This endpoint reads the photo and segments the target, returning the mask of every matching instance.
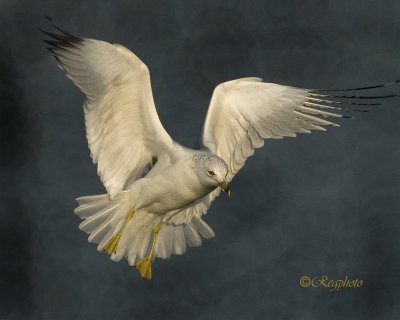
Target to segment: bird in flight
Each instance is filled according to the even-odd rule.
[[[207,239],[214,237],[214,231],[203,219],[212,201],[223,191],[230,195],[229,183],[257,148],[263,147],[265,139],[280,139],[314,131],[325,131],[327,126],[340,126],[332,122],[331,118],[352,118],[339,113],[351,111],[366,112],[362,108],[379,105],[379,99],[388,98],[395,95],[363,96],[336,92],[374,89],[398,83],[398,81],[376,86],[339,90],[305,89],[264,82],[259,78],[253,77],[237,79],[219,84],[214,90],[204,124],[202,136],[202,148],[198,150],[186,148],[172,139],[160,122],[153,99],[149,71],[146,65],[133,53],[122,45],[74,36],[54,26],[57,31],[53,32],[43,31],[49,38],[45,40],[49,45],[49,49],[66,75],[87,96],[83,105],[87,138],[93,163],[97,165],[97,171],[108,193],[76,198],[79,205],[74,211],[83,221],[79,228],[89,234],[88,241],[97,244],[98,251],[105,251],[113,261],[119,261],[125,257],[129,264],[136,267],[144,279],[152,279],[152,263],[156,257],[167,259],[173,254],[183,255],[188,247],[201,246],[202,238]]]

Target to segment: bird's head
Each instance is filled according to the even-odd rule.
[[[224,160],[217,155],[209,154],[203,154],[198,159],[198,167],[197,174],[202,184],[209,188],[214,189],[220,186],[230,197],[230,189],[226,180],[228,171],[228,167]]]

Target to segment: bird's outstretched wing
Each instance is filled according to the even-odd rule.
[[[298,88],[263,82],[261,78],[243,78],[222,83],[215,88],[204,124],[202,140],[205,148],[223,158],[229,167],[227,181],[231,181],[234,176],[244,165],[247,158],[254,154],[255,149],[264,146],[264,139],[280,139],[286,137],[294,137],[299,133],[309,133],[314,130],[326,131],[325,126],[340,126],[325,118],[353,118],[350,116],[338,114],[335,112],[367,112],[366,107],[380,105],[379,99],[389,98],[396,95],[370,96],[346,95],[338,95],[332,92],[339,91],[355,91],[375,89],[400,83],[400,80],[380,85],[339,90],[323,89],[314,90]],[[169,221],[175,224],[189,224],[193,217],[200,218],[208,209],[211,203],[220,193],[221,189],[217,189],[189,206]]]
[[[315,90],[303,89],[264,82],[258,78],[244,78],[222,83],[215,88],[204,124],[202,141],[205,147],[225,160],[229,168],[227,179],[229,182],[244,165],[247,158],[253,155],[255,149],[264,146],[264,139],[280,139],[286,137],[294,137],[299,133],[309,133],[314,130],[326,131],[325,126],[340,126],[326,118],[353,118],[350,116],[338,114],[335,112],[357,111],[366,112],[352,108],[357,108],[381,104],[375,99],[392,97],[396,95],[373,96],[336,95],[328,91],[349,91],[379,88],[391,84],[399,83],[398,81],[384,85],[360,88],[339,90]]]
[[[147,66],[134,54],[123,46],[96,40],[76,37],[57,28],[59,33],[44,32],[52,39],[44,40],[50,45],[49,49],[67,75],[81,90],[86,95],[87,99],[84,104],[84,108],[87,137],[93,162],[98,164],[98,173],[111,198],[122,191],[127,181],[132,182],[142,176],[161,154],[172,154],[171,151],[176,145],[163,127],[157,114],[153,99],[149,72]]]

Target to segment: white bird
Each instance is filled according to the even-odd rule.
[[[176,143],[164,129],[158,117],[153,99],[149,71],[146,65],[133,53],[123,46],[96,40],[76,37],[56,27],[60,33],[44,32],[52,38],[45,41],[50,45],[49,49],[67,75],[81,90],[87,98],[83,105],[87,137],[93,163],[97,165],[100,178],[108,194],[76,198],[80,206],[74,212],[84,220],[78,227],[89,234],[88,241],[97,244],[98,251],[106,251],[112,260],[118,261],[125,257],[131,265],[136,267],[144,279],[152,279],[151,264],[156,257],[167,259],[173,254],[180,255],[185,253],[187,246],[200,246],[203,238],[207,239],[214,236],[214,232],[203,218],[211,203],[220,194],[221,188],[230,194],[228,184],[257,148],[262,147],[265,139],[279,139],[285,137],[295,137],[297,133],[309,133],[313,130],[325,130],[324,126],[339,126],[324,118],[333,117],[348,117],[332,112],[350,110],[343,105],[374,105],[378,103],[359,103],[349,102],[348,98],[384,98],[390,96],[370,97],[340,96],[324,93],[330,90],[310,90],[263,82],[258,78],[244,78],[222,83],[215,88],[204,124],[201,150],[193,150]],[[345,91],[377,88],[387,85],[341,90]]]

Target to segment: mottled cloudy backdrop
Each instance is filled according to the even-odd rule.
[[[196,146],[213,88],[220,82],[244,76],[260,76],[266,81],[308,88],[322,87],[336,88],[372,85],[400,78],[400,2],[396,0],[276,1],[40,1],[0,0],[0,132],[1,136],[0,319],[306,319],[400,319],[400,98],[389,99],[369,113],[356,114],[356,119],[339,121],[343,127],[290,139],[270,141],[249,160],[232,183],[232,198],[221,197],[213,203],[205,218],[217,234],[198,248],[190,248],[185,255],[155,261],[153,281],[142,281],[136,270],[123,261],[116,264],[98,252],[78,228],[79,220],[73,213],[77,196],[104,192],[87,148],[82,109],[83,96],[63,74],[45,48],[39,28],[49,28],[44,15],[51,16],[59,26],[74,34],[123,44],[137,54],[150,68],[155,100],[161,120],[173,138],[190,148]],[[325,275],[331,279],[363,279],[363,286],[330,292],[328,288],[302,288],[298,281],[303,275],[311,277]]]

